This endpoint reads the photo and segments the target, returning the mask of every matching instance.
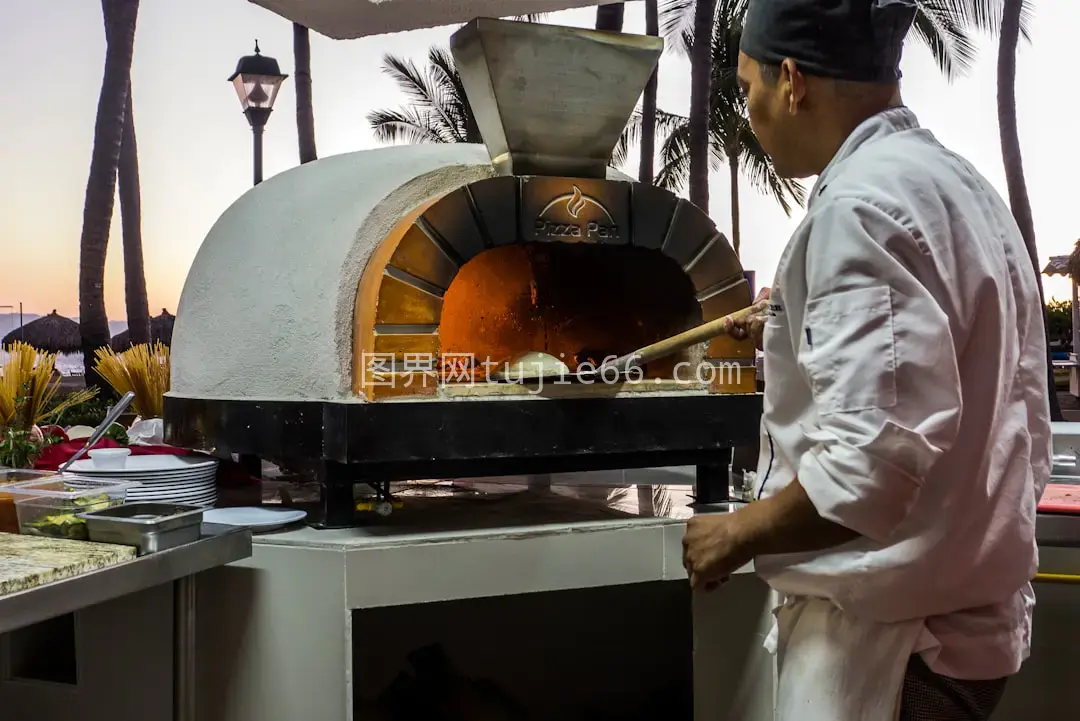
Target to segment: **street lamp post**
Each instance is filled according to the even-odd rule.
[[[273,57],[262,56],[256,39],[254,55],[244,56],[239,60],[235,72],[227,79],[233,83],[245,114],[252,129],[254,145],[254,185],[259,184],[263,180],[262,153],[262,139],[263,129],[269,117],[281,84],[288,76],[281,73],[278,63]]]

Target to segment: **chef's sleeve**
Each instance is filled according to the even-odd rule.
[[[806,303],[803,328],[790,330],[799,333],[797,361],[812,390],[818,416],[802,428],[813,446],[800,459],[797,478],[821,516],[879,542],[886,542],[910,512],[934,463],[956,441],[961,411],[961,388],[950,320],[928,288],[945,288],[922,239],[892,215],[862,200],[835,201],[812,213],[806,256]]]

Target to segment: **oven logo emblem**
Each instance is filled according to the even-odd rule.
[[[619,239],[619,228],[609,211],[601,201],[583,192],[577,185],[572,185],[572,192],[560,194],[545,205],[538,215],[535,224],[537,238],[558,239],[580,239],[593,242],[615,239]]]

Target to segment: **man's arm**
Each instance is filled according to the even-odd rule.
[[[684,564],[689,574],[692,587],[710,590],[736,570],[760,555],[810,552],[829,548],[855,539],[860,535],[842,525],[822,518],[799,482],[795,480],[775,495],[754,503],[733,513],[697,515],[689,520],[684,541]]]
[[[844,526],[822,518],[797,478],[782,490],[770,497],[751,504],[741,511],[742,532],[748,553],[752,556],[811,552],[831,548],[859,538],[860,534]]]

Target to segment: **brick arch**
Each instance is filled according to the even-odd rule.
[[[353,324],[353,391],[370,399],[407,395],[433,395],[438,388],[433,378],[423,379],[400,365],[408,354],[437,355],[440,351],[439,331],[444,295],[465,263],[487,250],[508,244],[543,241],[629,245],[657,250],[676,262],[692,283],[703,320],[708,321],[748,305],[752,299],[739,262],[727,240],[707,215],[695,206],[663,189],[629,182],[547,177],[496,177],[470,183],[431,200],[402,218],[382,241],[365,268],[357,292]],[[755,353],[749,342],[720,337],[709,344],[707,359],[751,363]],[[393,355],[397,379],[391,388],[374,382],[369,365],[373,356],[387,362]]]

